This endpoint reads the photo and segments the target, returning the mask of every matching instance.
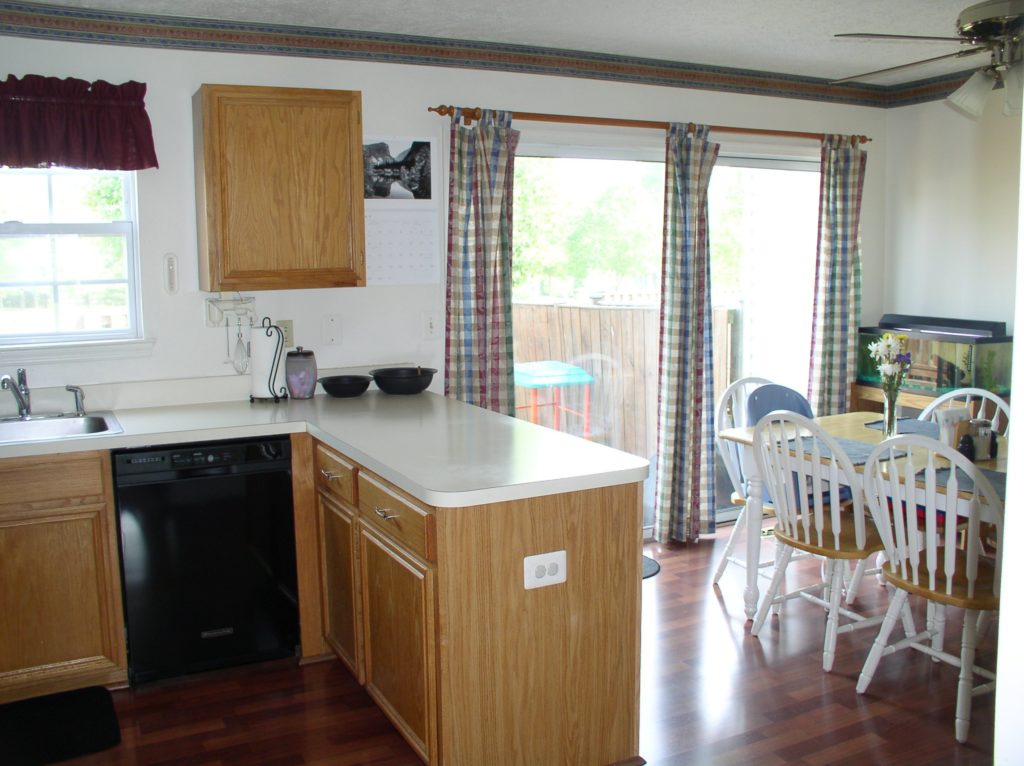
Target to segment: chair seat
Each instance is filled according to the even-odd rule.
[[[858,560],[883,550],[884,545],[876,529],[872,526],[867,526],[865,530],[865,544],[863,548],[857,548],[855,530],[852,523],[848,523],[841,529],[839,537],[839,549],[832,546],[834,538],[831,532],[826,530],[823,534],[823,538],[829,544],[820,546],[789,535],[777,524],[775,528],[775,535],[777,540],[798,550],[833,559]]]
[[[893,573],[888,564],[882,570],[887,582],[914,595],[918,595],[939,603],[958,608],[986,611],[999,611],[999,597],[993,593],[995,571],[994,560],[979,558],[978,575],[975,585],[975,594],[973,598],[968,596],[966,575],[967,559],[965,550],[956,549],[955,554],[956,562],[952,593],[946,594],[947,586],[944,561],[940,554],[936,574],[936,588],[931,590],[928,586],[927,568],[922,563],[919,569],[919,578],[922,584],[915,584],[912,579],[901,576],[899,572]]]
[[[737,492],[733,492],[730,498],[730,502],[734,505],[739,506],[744,506],[748,500],[744,496]],[[768,502],[764,502],[762,506],[762,516],[767,517],[775,517],[774,507]]]

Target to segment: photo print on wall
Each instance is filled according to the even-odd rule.
[[[363,148],[364,170],[364,199],[383,199],[432,200],[431,169],[431,141],[403,138],[393,139],[377,139],[365,144]]]

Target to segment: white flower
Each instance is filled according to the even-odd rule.
[[[878,366],[879,371],[882,376],[894,376],[899,373],[901,368],[900,365],[894,362],[883,362]]]

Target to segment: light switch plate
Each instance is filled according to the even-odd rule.
[[[557,551],[533,555],[524,557],[524,589],[531,589],[545,587],[566,582],[567,577],[566,564],[566,550]]]

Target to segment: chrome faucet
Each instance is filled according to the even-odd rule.
[[[19,416],[23,418],[28,418],[31,414],[31,393],[27,383],[27,374],[25,368],[17,368],[17,382],[8,375],[3,375],[0,379],[0,388],[11,391],[17,401]]]
[[[80,417],[86,414],[84,407],[85,394],[81,387],[72,385],[66,385],[65,387],[66,391],[70,392],[74,395],[75,415]]]

